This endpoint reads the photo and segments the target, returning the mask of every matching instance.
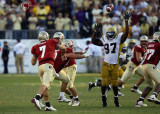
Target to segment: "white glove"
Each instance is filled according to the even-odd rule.
[[[90,57],[88,56],[92,56],[88,54],[84,56],[86,57],[84,58]]]
[[[53,77],[57,77],[58,79],[59,75],[59,73],[58,75],[53,67]]]

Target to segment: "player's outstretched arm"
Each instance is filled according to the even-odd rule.
[[[79,59],[86,58],[91,55],[84,55],[71,53],[66,53],[65,56],[71,59]]]
[[[99,46],[103,46],[103,45],[102,41],[98,38],[98,34],[101,34],[102,30],[102,25],[100,23],[96,23],[95,28],[94,26],[94,31],[92,35],[91,42],[95,45]]]
[[[124,16],[125,22],[125,31],[121,37],[121,43],[124,43],[126,40],[128,36],[129,30],[129,28],[128,21],[131,15],[129,12],[126,12]]]
[[[86,51],[78,52],[73,52],[76,54],[83,54],[87,53],[87,52],[89,48],[88,46],[85,50]]]

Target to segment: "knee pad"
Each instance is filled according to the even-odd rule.
[[[68,88],[73,88],[74,87],[72,82],[69,82],[68,84]]]
[[[65,77],[67,78],[63,79],[63,82],[68,83],[69,83],[70,79],[69,77]]]
[[[154,87],[155,83],[152,81],[148,82],[147,82],[149,87],[152,88]]]

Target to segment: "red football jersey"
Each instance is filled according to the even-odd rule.
[[[62,57],[61,50],[59,50],[58,52],[57,50],[57,55],[55,59],[55,66],[54,66],[56,73],[59,73],[65,66],[69,61],[71,59],[67,58],[63,59]],[[66,53],[71,53],[71,49],[69,48],[68,47]]]
[[[134,64],[138,66],[141,62],[138,62],[136,56],[136,52],[140,52],[142,55],[143,57],[146,51],[142,46],[138,45],[136,45],[134,49],[134,51],[133,56],[131,60]]]
[[[48,63],[52,64],[54,66],[55,49],[56,49],[58,43],[55,39],[52,39],[45,41],[35,45],[32,47],[31,53],[37,57],[39,62],[39,65],[43,64]]]
[[[73,65],[77,63],[76,62],[75,59],[69,59],[69,61],[65,66],[65,68]],[[71,49],[67,51],[69,52],[67,53],[73,53],[73,50]]]
[[[160,43],[158,42],[159,43],[155,42],[149,42],[147,46],[147,50],[145,60],[143,63],[144,64],[154,64],[156,67],[158,63],[159,63],[160,57]]]

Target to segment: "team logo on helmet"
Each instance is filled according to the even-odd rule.
[[[45,31],[41,31],[38,36],[38,38],[40,42],[44,41],[49,40],[49,34]]]

